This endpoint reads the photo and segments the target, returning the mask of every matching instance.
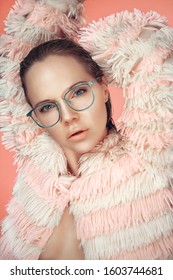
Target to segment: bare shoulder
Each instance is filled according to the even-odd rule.
[[[82,249],[80,246],[80,242],[77,240],[76,233],[75,223],[73,215],[69,213],[69,209],[67,208],[66,208],[63,214],[60,222],[58,226],[56,226],[44,249],[39,258],[41,260],[71,260],[75,260],[84,259],[84,257]]]

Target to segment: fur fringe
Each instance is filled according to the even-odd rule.
[[[101,236],[87,241],[83,239],[82,244],[84,246],[86,259],[92,259],[92,255],[97,259],[106,259],[113,254],[115,256],[120,254],[120,252],[127,251],[135,250],[144,245],[146,246],[155,241],[166,235],[167,236],[171,235],[172,231],[173,217],[172,213],[168,213],[147,223],[144,223],[141,225],[134,226],[133,228],[118,231],[111,234]],[[167,251],[166,245],[162,250],[163,252]],[[171,244],[171,252],[173,252],[173,244]],[[163,225],[164,223],[164,229]]]
[[[130,77],[130,72],[135,69],[141,58],[151,54],[156,45],[159,51],[163,48],[170,48],[172,45],[173,36],[171,27],[165,27],[166,19],[160,16],[155,12],[149,12],[145,14],[136,9],[131,13],[126,11],[112,15],[104,19],[99,20],[98,23],[94,22],[85,28],[81,29],[79,40],[80,44],[91,53],[94,59],[101,67],[110,82],[112,81],[123,87],[124,87],[129,83]],[[144,31],[147,35],[143,39],[141,38]],[[99,59],[98,55],[102,55],[101,60]],[[105,51],[106,53],[105,59],[103,58]],[[154,32],[151,34],[150,30]]]
[[[83,239],[88,240],[106,234],[111,234],[120,230],[131,228],[137,225],[148,222],[165,214],[173,211],[173,191],[171,194],[171,190],[167,188],[140,199],[118,205],[114,207],[106,208],[100,208],[99,210],[95,211],[92,210],[89,214],[81,217],[77,222],[77,231],[79,240]]]
[[[130,251],[126,251],[121,254],[115,256],[114,254],[111,258],[108,259],[117,260],[160,260],[158,259],[163,260],[173,258],[173,248],[172,250],[173,239],[172,232],[171,235],[169,235],[164,238],[163,237],[151,243],[146,246],[142,246],[140,247],[136,250]]]

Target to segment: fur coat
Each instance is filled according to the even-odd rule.
[[[0,259],[37,259],[44,248],[55,227],[59,224],[64,209],[68,205],[75,218],[76,233],[84,252],[85,259],[164,259],[171,258],[173,254],[173,191],[172,187],[173,167],[173,95],[173,60],[172,56],[173,36],[173,28],[166,26],[166,19],[155,12],[144,14],[137,10],[132,12],[124,11],[92,23],[85,27],[81,27],[84,21],[82,17],[82,1],[52,0],[29,1],[21,0],[16,2],[7,19],[5,33],[1,38],[0,47],[0,107],[1,111],[0,124],[2,128],[4,145],[15,152],[15,159],[18,169],[18,173],[14,187],[12,198],[7,207],[8,214],[2,223],[2,237],[0,243]],[[25,117],[30,108],[25,99],[19,77],[19,63],[32,47],[48,40],[66,36],[70,37],[76,40],[91,53],[94,60],[100,65],[109,82],[122,88],[125,100],[124,108],[121,116],[117,123],[119,134],[111,131],[108,136],[91,151],[80,158],[78,176],[73,176],[67,172],[67,161],[61,149],[44,130],[38,127]]]

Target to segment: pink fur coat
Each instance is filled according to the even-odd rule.
[[[173,29],[166,25],[166,19],[155,12],[144,14],[135,9],[132,13],[126,11],[112,15],[82,28],[83,21],[82,14],[82,1],[52,0],[29,1],[21,0],[16,2],[6,21],[6,33],[1,37],[0,48],[0,107],[1,111],[0,124],[4,133],[3,140],[5,146],[15,152],[15,161],[18,167],[18,174],[13,192],[13,196],[7,207],[8,214],[2,223],[2,237],[0,243],[0,259],[37,259],[61,218],[64,208],[68,205],[75,218],[77,237],[81,244],[86,259],[165,259],[173,257],[173,144],[173,60],[172,56],[173,38]],[[93,57],[103,70],[109,82],[119,86],[123,89],[125,100],[124,110],[117,124],[120,134],[111,133],[90,152],[80,158],[79,176],[68,175],[66,159],[60,147],[53,141],[49,135],[25,117],[30,108],[25,99],[19,78],[19,63],[32,47],[48,40],[63,36],[72,37],[91,53]]]

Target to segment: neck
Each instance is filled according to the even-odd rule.
[[[67,159],[68,166],[67,164],[68,169],[72,175],[73,174],[75,177],[78,173],[78,169],[79,165],[78,166],[79,159],[81,155],[77,155],[77,154],[70,150],[64,150],[64,153]]]

